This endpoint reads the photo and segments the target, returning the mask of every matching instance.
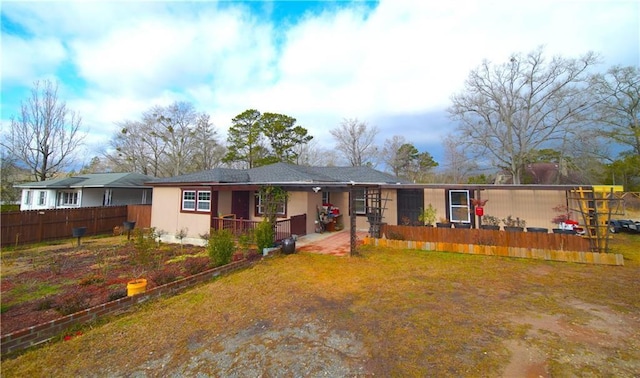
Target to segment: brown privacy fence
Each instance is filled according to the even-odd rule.
[[[383,239],[365,237],[365,244],[394,248],[463,253],[470,254],[500,256],[581,263],[611,265],[624,265],[624,259],[621,254],[590,252],[590,243],[581,236],[566,234],[558,234],[496,231],[477,229],[456,229],[383,225],[381,231]]]
[[[8,212],[0,214],[1,246],[39,242],[72,237],[74,228],[86,227],[85,235],[92,235],[112,233],[115,226],[122,226],[124,221],[136,221],[136,227],[150,227],[151,205],[126,205],[124,206],[92,207],[67,209],[54,209]]]
[[[495,230],[443,228],[430,227],[394,226],[383,224],[380,233],[385,235],[387,239],[395,239],[430,242],[453,243],[499,246],[525,248],[582,251],[590,251],[590,244],[588,240],[578,235],[530,232],[511,232]]]

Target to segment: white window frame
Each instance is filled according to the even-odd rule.
[[[355,189],[353,190],[354,200],[354,207],[353,211],[358,215],[366,215],[367,204],[366,201],[366,189],[362,188],[364,189]]]
[[[112,200],[113,190],[111,189],[106,189],[104,195],[103,206],[111,206],[112,204]]]
[[[197,195],[197,191],[195,190],[183,190],[182,193],[181,209],[184,211],[196,211]],[[187,202],[189,205],[189,207],[186,206]],[[187,194],[189,194],[189,198],[187,198]]]
[[[26,192],[25,190],[24,203],[26,205],[31,205],[32,201],[33,192],[31,190],[27,190]]]
[[[78,206],[79,202],[79,193],[74,191],[60,191],[62,192],[58,192],[58,205],[63,206]]]
[[[38,201],[38,205],[41,206],[42,206],[46,205],[46,201],[47,195],[46,197],[47,192],[45,191],[39,191]]]
[[[322,201],[323,205],[326,204],[330,203],[330,192],[324,191],[322,191]]]
[[[262,203],[262,197],[260,193],[256,191],[255,196],[255,214],[259,216],[264,216],[264,206]],[[285,217],[286,215],[286,209],[287,199],[283,198],[281,203],[279,203],[277,208],[276,215],[281,217]]]
[[[450,221],[453,223],[471,223],[470,204],[470,190],[449,190],[449,207]],[[461,194],[467,200],[457,201],[453,201]]]
[[[210,190],[184,189],[182,191],[181,210],[187,212],[201,212],[203,213],[211,211],[211,200],[212,196]]]
[[[211,210],[211,191],[198,191],[197,194],[197,211],[201,211],[208,212]]]

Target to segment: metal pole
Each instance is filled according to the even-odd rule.
[[[356,232],[356,220],[355,201],[354,188],[352,184],[349,191],[350,197],[350,206],[349,204],[350,212],[350,256],[357,256],[356,243],[357,239]]]

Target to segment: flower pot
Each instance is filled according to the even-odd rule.
[[[146,279],[140,278],[128,282],[127,285],[127,296],[132,296],[138,294],[144,293],[146,291],[147,281]]]
[[[527,227],[527,232],[545,233],[548,233],[548,229],[547,228],[535,227]]]
[[[500,230],[500,226],[498,225],[481,225],[481,229],[488,230]]]
[[[524,228],[522,227],[515,227],[511,226],[509,227],[505,226],[504,229],[505,231],[512,232],[524,232]]]
[[[575,235],[577,234],[575,230],[564,229],[560,229],[556,228],[557,229],[553,229],[553,233],[558,234],[570,234]]]
[[[469,223],[454,223],[454,228],[469,229],[471,228],[471,224]]]
[[[295,240],[292,238],[287,238],[282,240],[282,252],[285,254],[291,254],[295,253]]]
[[[439,228],[451,228],[451,223],[442,223],[438,222],[437,224],[436,222],[436,227]]]

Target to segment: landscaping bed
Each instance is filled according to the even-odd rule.
[[[78,246],[76,240],[62,242],[58,245],[21,247],[2,250],[2,276],[0,281],[1,299],[1,334],[4,335],[31,326],[46,322],[74,312],[126,296],[128,282],[137,278],[147,278],[147,290],[203,271],[213,266],[205,248],[191,245],[169,244],[153,245],[140,243],[140,239],[128,240],[126,236],[86,239]],[[249,255],[256,256],[257,252],[253,251]],[[242,258],[240,253],[233,258]]]

